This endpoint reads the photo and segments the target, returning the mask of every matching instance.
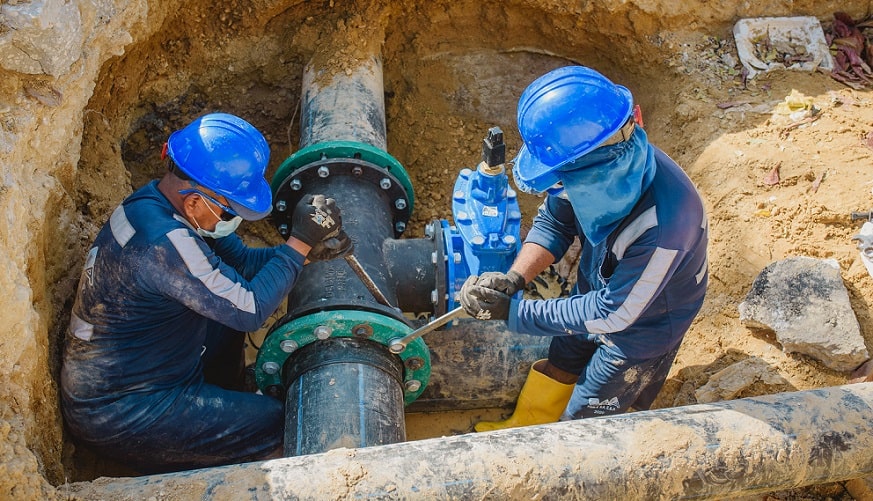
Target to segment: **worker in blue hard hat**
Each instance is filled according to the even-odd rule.
[[[524,144],[513,164],[513,179],[521,191],[546,194],[519,254],[507,273],[491,272],[469,277],[461,289],[460,302],[473,318],[506,320],[511,331],[552,337],[547,358],[533,363],[512,415],[506,421],[477,423],[475,430],[482,431],[620,413],[630,409],[649,409],[663,384],[685,334],[702,305],[707,284],[707,220],[702,200],[686,174],[664,153],[649,143],[646,133],[634,119],[635,109],[631,92],[588,67],[573,66],[556,69],[531,83],[519,99],[517,121]],[[564,254],[577,236],[583,243],[576,283],[570,297],[527,301],[513,295]]]
[[[61,372],[62,411],[71,434],[80,442],[145,474],[256,460],[282,454],[284,403],[271,397],[242,391],[244,333],[258,329],[287,296],[307,260],[329,259],[350,249],[351,243],[342,228],[342,215],[334,200],[323,195],[304,197],[294,210],[290,237],[284,244],[266,248],[248,248],[234,232],[242,220],[260,220],[272,210],[272,195],[264,175],[270,152],[263,135],[244,119],[225,113],[209,113],[170,135],[162,154],[168,168],[164,176],[135,191],[116,208],[88,251],[71,316]]]

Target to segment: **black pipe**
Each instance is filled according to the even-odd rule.
[[[508,330],[505,321],[482,321],[465,318],[454,320],[450,326],[430,333],[426,336],[431,358],[432,369],[427,387],[419,397],[407,407],[407,412],[435,412],[503,407],[510,408],[514,406],[520,390],[526,379],[531,363],[547,356],[550,338],[516,333]]]
[[[384,190],[353,176],[342,175],[336,172],[322,179],[318,178],[308,183],[307,190],[313,193],[322,193],[335,199],[342,212],[343,227],[354,243],[354,254],[373,281],[393,306],[397,306],[397,294],[390,285],[382,251],[382,242],[394,235],[391,211],[385,209],[390,202]],[[387,314],[398,319],[404,319],[400,313],[377,303],[366,286],[342,258],[329,261],[310,264],[304,268],[288,300],[288,313],[296,317],[314,307],[320,310],[339,309],[363,309]],[[339,166],[332,166],[337,172]]]
[[[300,148],[323,142],[334,141],[353,141],[370,145],[386,151],[386,134],[382,64],[380,56],[371,56],[353,61],[357,66],[341,73],[333,74],[310,63],[304,71],[302,86],[303,91],[301,99],[301,131]]]
[[[295,456],[318,453],[342,447],[353,448],[381,445],[406,441],[406,434],[403,407],[404,396],[401,387],[403,379],[403,366],[399,358],[390,353],[385,346],[369,341],[353,338],[332,338],[307,345],[286,361],[283,375],[286,388],[286,423],[284,443],[284,455]]]
[[[417,239],[385,239],[382,244],[382,253],[387,272],[388,287],[395,291],[399,308],[406,312],[419,313],[435,311],[435,294],[443,294],[437,291],[437,274],[445,274],[444,253],[439,251],[442,243],[430,238],[419,238]]]
[[[403,183],[389,172],[389,167],[362,160],[360,154],[352,154],[352,158],[330,158],[323,153],[321,159],[299,167],[284,180],[276,195],[288,207],[293,207],[305,193],[322,193],[335,199],[342,211],[343,227],[354,243],[354,257],[372,281],[367,285],[343,258],[305,266],[289,296],[286,316],[282,321],[289,321],[318,311],[333,310],[364,310],[408,322],[398,304],[397,292],[389,283],[382,247],[383,241],[402,234],[411,211],[412,203]],[[286,399],[285,455],[313,454],[340,447],[364,447],[405,441],[403,366],[401,359],[376,342],[353,338],[333,337],[307,345],[289,356],[283,369]],[[373,56],[354,61],[357,67],[335,74],[311,62],[304,72],[301,100],[301,149],[321,143],[360,143],[385,151],[386,135],[381,57]],[[373,299],[372,287],[381,293],[382,303]],[[289,231],[289,222],[280,222],[280,233]]]

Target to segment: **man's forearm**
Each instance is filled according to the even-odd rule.
[[[534,243],[525,243],[510,269],[514,270],[522,274],[527,282],[532,281],[536,276],[550,265],[554,263],[556,259],[546,248]]]

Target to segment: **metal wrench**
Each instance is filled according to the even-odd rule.
[[[389,344],[389,350],[393,353],[398,354],[403,352],[408,344],[421,336],[434,330],[442,326],[465,313],[464,307],[457,307],[401,338],[392,339]]]
[[[344,258],[351,268],[364,284],[374,297],[379,303],[389,307],[394,308],[369,275],[364,269],[360,263],[354,255],[350,253],[345,255]]]

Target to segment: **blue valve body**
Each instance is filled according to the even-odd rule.
[[[509,188],[507,175],[502,167],[497,174],[485,173],[481,167],[475,170],[466,168],[461,170],[453,188],[452,207],[455,226],[450,226],[446,220],[441,221],[445,236],[446,254],[449,258],[447,283],[449,291],[448,309],[458,306],[455,296],[468,276],[490,271],[506,272],[519,252],[521,215],[515,191]]]

